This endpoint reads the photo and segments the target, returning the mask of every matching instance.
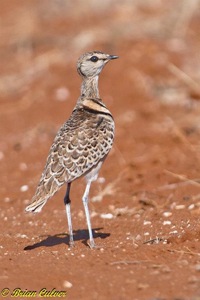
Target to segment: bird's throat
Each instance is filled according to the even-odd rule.
[[[85,77],[83,80],[81,87],[81,96],[89,98],[100,98],[98,87],[98,76],[94,76],[96,77],[88,77],[90,78]]]

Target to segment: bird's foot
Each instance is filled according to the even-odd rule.
[[[93,240],[91,241],[90,241],[87,243],[91,250],[92,249],[102,249],[102,246],[101,245],[97,245],[93,242],[95,241]]]
[[[76,247],[75,246],[75,243],[73,239],[70,239],[69,243],[69,247],[72,248]]]

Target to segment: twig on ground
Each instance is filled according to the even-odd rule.
[[[200,256],[200,253],[193,252],[189,249],[186,247],[187,251],[181,250],[167,249],[167,251],[172,252],[184,254],[189,254],[196,255]]]
[[[144,242],[142,243],[145,244],[159,244],[160,242],[164,242],[167,240],[163,238],[156,237],[156,238],[151,239]]]
[[[168,170],[165,169],[164,172],[178,179],[188,183],[189,184],[191,184],[195,186],[200,187],[200,183],[196,180],[200,180],[199,179],[195,180],[197,179],[188,179],[185,175],[177,174]]]
[[[121,260],[123,261],[115,261],[110,263],[110,265],[115,265],[122,264],[126,265],[131,264],[139,264],[151,262],[150,260],[143,260],[139,261],[135,260],[136,261]]]
[[[179,187],[184,187],[182,186],[190,185],[192,180],[192,184],[195,182],[200,184],[200,179],[196,178],[197,179],[191,179],[193,180],[190,179],[186,180],[186,178],[184,182],[173,183],[164,185],[163,185],[155,189],[157,191],[167,190],[171,190],[175,189]],[[166,171],[165,169],[164,172]],[[184,180],[183,178],[182,180]]]

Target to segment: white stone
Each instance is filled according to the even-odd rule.
[[[175,209],[180,210],[184,209],[185,207],[185,205],[177,205],[176,204]]]
[[[144,220],[143,225],[151,225],[152,224],[151,221],[148,221]]]
[[[171,225],[171,221],[167,220],[163,222],[163,225]]]
[[[29,189],[28,185],[24,185],[22,186],[21,186],[20,190],[21,192],[25,192]]]
[[[192,205],[189,205],[188,209],[190,210],[194,209],[195,205],[194,204],[190,204]]]
[[[105,214],[107,213],[104,214],[103,212],[100,216],[101,218],[106,219],[112,219],[114,217],[113,214],[109,213]]]
[[[73,286],[71,282],[67,281],[64,281],[63,286],[66,288],[71,288]]]
[[[163,216],[165,217],[169,217],[172,216],[172,212],[171,212],[165,211],[167,212],[163,212]]]

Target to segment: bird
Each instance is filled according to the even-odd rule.
[[[81,89],[81,93],[73,110],[69,118],[61,127],[58,131],[49,152],[46,163],[34,195],[30,204],[25,209],[26,212],[32,212],[36,213],[41,211],[46,202],[65,184],[67,184],[66,194],[64,200],[68,224],[69,240],[69,247],[74,246],[74,241],[71,214],[71,207],[70,190],[72,182],[81,177],[85,177],[86,181],[86,187],[82,199],[85,213],[89,236],[88,246],[92,249],[96,247],[93,236],[88,205],[90,187],[92,182],[96,180],[101,167],[113,145],[115,126],[114,120],[112,115],[100,97],[99,93],[98,84],[99,75],[106,64],[110,61],[118,58],[118,56],[104,53],[100,51],[92,51],[82,54],[77,62],[77,70],[82,79]]]

